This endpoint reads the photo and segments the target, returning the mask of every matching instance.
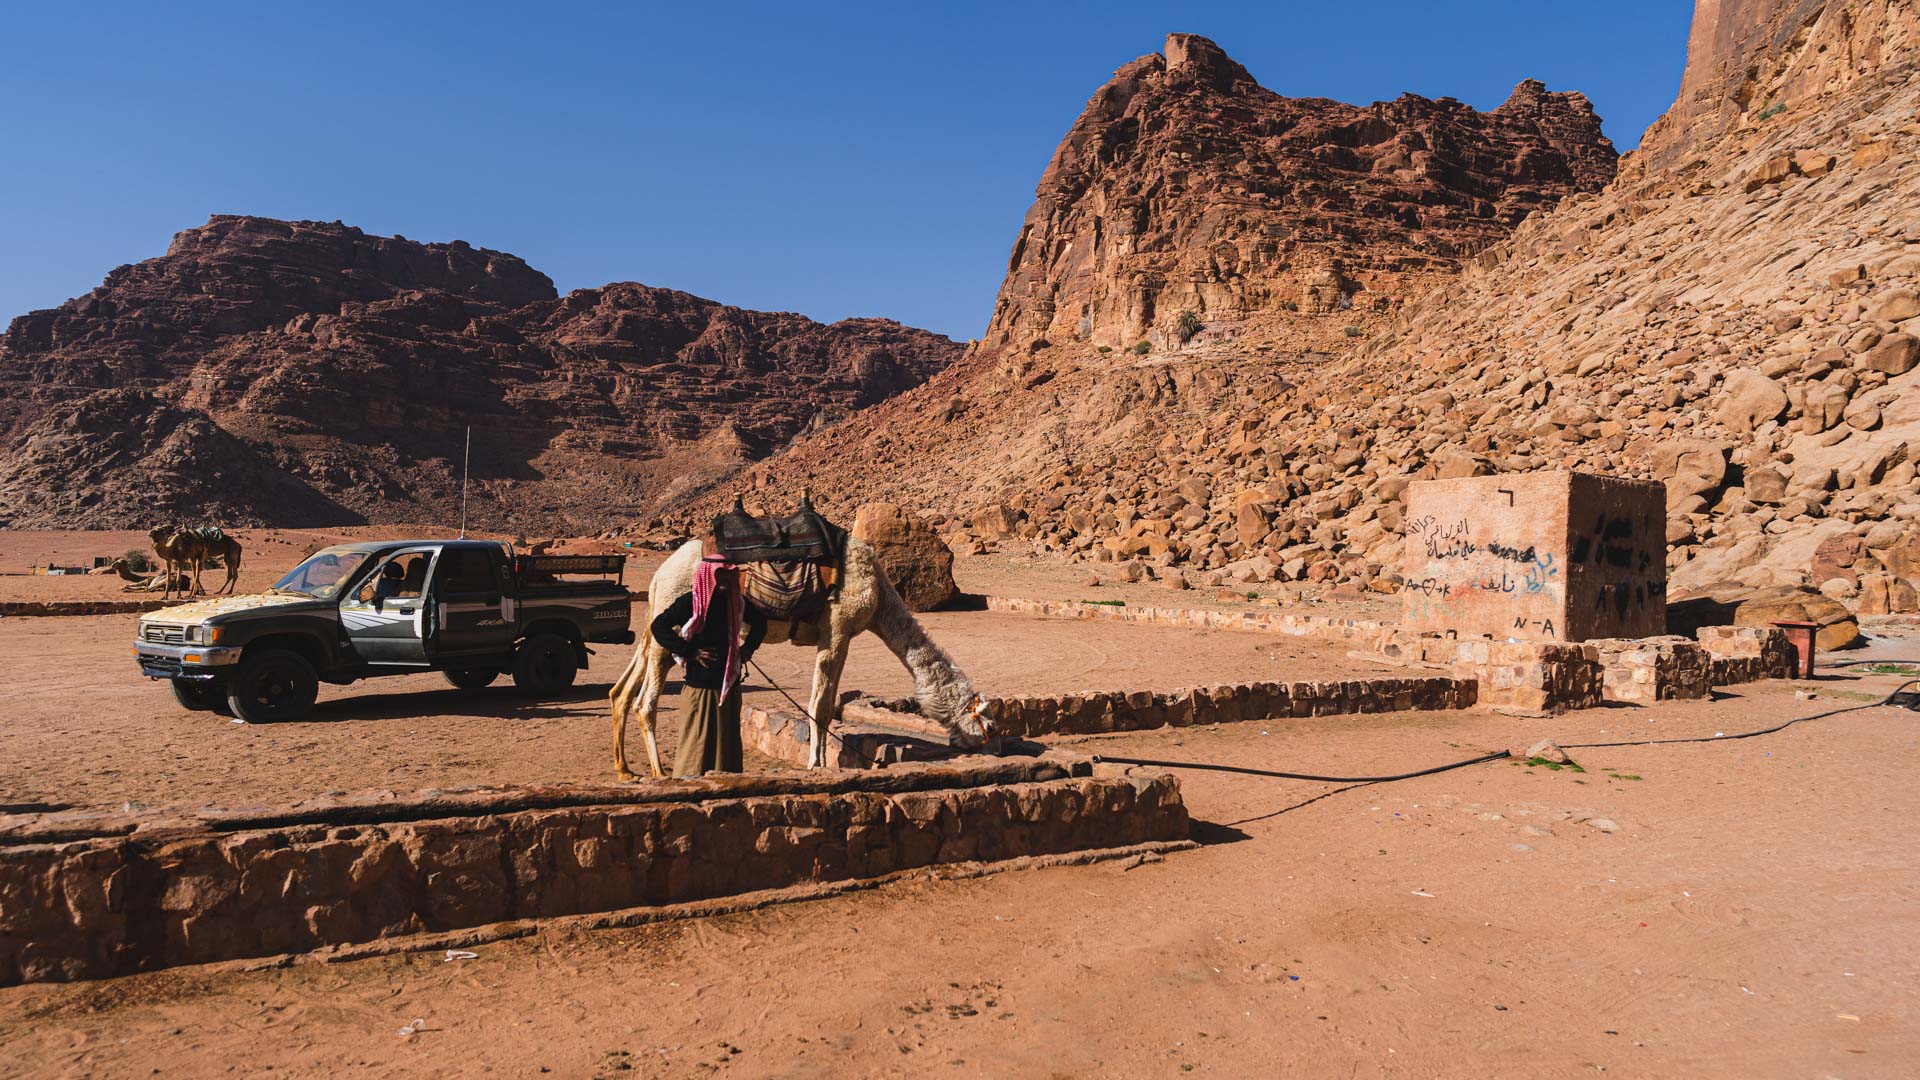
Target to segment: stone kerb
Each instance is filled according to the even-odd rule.
[[[177,600],[152,599],[148,600],[103,601],[0,601],[0,617],[30,617],[85,616],[147,612],[185,603],[185,599]]]
[[[1174,778],[1156,774],[1096,775],[1085,761],[1045,758],[789,777],[751,776],[611,787],[547,786],[399,796],[379,793],[263,811],[161,811],[138,816],[69,814],[0,818],[0,984],[94,978],[174,965],[276,955],[531,919],[656,907],[808,884],[871,878],[928,865],[1085,851],[1185,839],[1188,819]]]

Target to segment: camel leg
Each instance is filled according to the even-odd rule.
[[[665,650],[648,636],[644,637],[628,666],[610,693],[616,775],[622,782],[637,779],[628,766],[625,750],[625,731],[627,719],[637,705],[640,710],[640,724],[652,775],[656,778],[664,777],[655,732],[658,700],[669,658]]]
[[[845,663],[850,642],[850,636],[829,629],[818,648],[809,707],[812,729],[809,768],[825,768],[828,764],[827,744],[830,728],[838,713],[838,685]]]
[[[197,596],[204,595],[204,587],[202,581],[202,572],[205,561],[205,555],[203,551],[193,556],[193,575],[191,596]]]
[[[173,594],[174,580],[174,569],[175,563],[172,558],[163,556],[164,590],[163,599],[171,599]]]
[[[236,542],[226,553],[227,580],[221,591],[224,594],[237,592],[237,582],[240,572],[241,550]]]

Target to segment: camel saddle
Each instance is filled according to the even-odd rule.
[[[218,544],[224,541],[225,537],[224,531],[221,527],[212,525],[185,526],[180,532],[199,540],[204,544]]]
[[[809,562],[826,566],[838,566],[844,553],[847,531],[829,522],[815,510],[808,496],[803,495],[800,507],[793,516],[783,519],[756,517],[746,511],[738,495],[731,510],[715,517],[712,528],[713,549],[731,563],[772,562]]]

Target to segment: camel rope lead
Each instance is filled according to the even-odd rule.
[[[776,681],[763,670],[756,662],[749,658],[745,663],[751,668],[809,721],[810,726],[818,726],[810,710],[801,705]],[[823,733],[829,739],[844,748],[845,741],[828,730]]]

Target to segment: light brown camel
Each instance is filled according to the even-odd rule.
[[[226,593],[236,589],[243,551],[238,539],[227,533],[211,540],[192,529],[173,524],[155,526],[149,533],[155,552],[161,557],[166,575],[165,597],[172,597],[175,567],[179,566],[182,576],[191,567],[191,590],[188,595],[204,594],[201,571],[216,557],[226,569],[226,580],[219,592]]]
[[[808,709],[812,730],[809,768],[825,768],[828,729],[839,713],[839,682],[851,641],[863,631],[873,630],[913,675],[922,715],[945,726],[959,749],[979,749],[992,735],[992,724],[984,714],[985,700],[912,615],[886,576],[873,549],[861,540],[847,539],[838,593],[812,621],[817,634],[797,636],[819,641]],[[664,777],[655,734],[656,707],[672,658],[643,625],[639,647],[610,693],[616,775],[622,780],[635,780],[625,756],[625,725],[637,706],[652,776]],[[681,546],[652,576],[648,594],[650,614],[662,611],[691,590],[704,548],[696,539]],[[793,639],[792,624],[771,620],[765,641],[775,643]]]
[[[165,583],[162,578],[166,571],[143,573],[132,570],[129,560],[124,556],[114,558],[110,565],[115,574],[131,584],[123,585],[123,592],[147,592],[161,589]],[[183,579],[179,585],[184,589],[186,584]]]

